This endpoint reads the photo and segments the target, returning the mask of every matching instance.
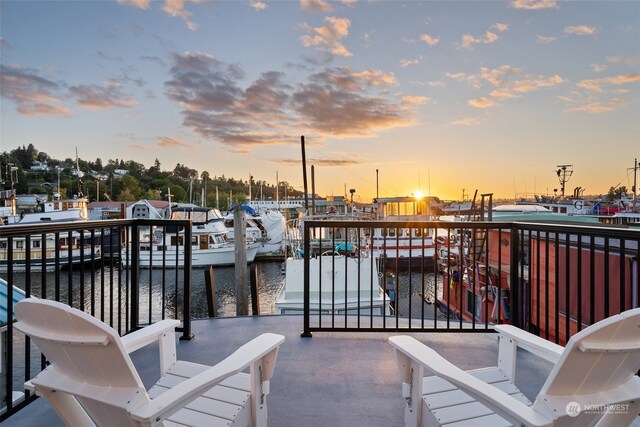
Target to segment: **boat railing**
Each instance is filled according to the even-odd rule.
[[[24,297],[56,300],[84,311],[110,325],[121,335],[166,318],[180,319],[182,323],[178,329],[181,339],[191,339],[191,244],[191,222],[187,220],[122,219],[114,220],[60,222],[44,224],[0,226],[0,278],[7,282],[7,291],[0,294],[0,304],[7,313],[12,313],[16,294],[24,291]],[[24,389],[24,383],[44,369],[46,362],[28,338],[14,330],[12,315],[7,315],[7,321],[0,324],[3,339],[0,346],[0,421],[5,419],[35,399],[35,395]],[[164,264],[146,268],[141,261],[141,235],[152,227],[166,235],[180,235],[187,244],[179,249],[185,256],[169,261],[169,257],[161,255],[158,259]],[[72,238],[77,241],[77,245],[62,246],[61,240],[66,237],[70,242]],[[150,250],[162,253],[162,249],[151,246]]]
[[[639,277],[640,233],[638,229],[604,226],[506,222],[383,221],[352,221],[308,220],[304,222],[301,256],[304,260],[304,337],[320,331],[408,332],[491,332],[496,324],[509,323],[560,344],[585,327],[602,319],[640,305]],[[331,249],[336,247],[335,237],[313,238],[314,234],[335,236],[339,229],[344,236],[387,236],[373,246],[367,238],[358,242],[364,250],[356,255],[371,263],[378,275],[374,278],[357,276],[354,283],[334,283],[338,270],[329,271],[336,265],[343,269],[359,267],[343,262]],[[381,312],[372,311],[373,299],[346,301],[341,295],[347,287],[360,289],[380,286],[386,309]],[[429,230],[431,238],[409,239],[401,240],[399,230]],[[314,268],[308,268],[316,256],[327,253],[314,262]],[[325,289],[334,289],[334,296],[327,296]],[[321,228],[333,232],[319,234]],[[340,272],[340,277],[348,277],[348,272]],[[325,268],[316,268],[320,262]]]

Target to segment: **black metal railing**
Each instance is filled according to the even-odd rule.
[[[5,226],[0,228],[0,278],[5,281],[6,292],[0,295],[0,304],[7,316],[0,322],[1,341],[0,368],[0,420],[4,420],[36,397],[23,388],[24,383],[45,367],[46,362],[28,338],[13,329],[13,302],[26,296],[59,301],[86,312],[108,324],[122,335],[165,318],[174,318],[182,321],[180,339],[191,339],[191,222],[187,220],[149,220],[138,219],[48,223],[44,224]],[[177,244],[170,250],[163,239],[172,239]]]
[[[584,327],[606,317],[640,305],[638,285],[640,230],[618,228],[596,225],[580,226],[576,225],[500,222],[308,221],[303,226],[304,245],[302,249],[304,268],[304,337],[315,331],[426,332],[485,332],[493,330],[495,324],[510,323],[561,344]]]

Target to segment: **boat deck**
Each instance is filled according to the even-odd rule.
[[[214,319],[193,321],[193,341],[178,341],[178,358],[200,363],[215,364],[234,351],[240,345],[264,332],[282,333],[287,339],[280,349],[268,399],[269,425],[278,427],[402,426],[404,413],[400,382],[396,370],[394,351],[387,341],[390,333],[315,333],[312,338],[300,338],[303,322],[302,316],[290,315]],[[464,369],[492,366],[497,362],[497,335],[490,333],[418,333],[413,336],[430,345],[446,358]],[[541,387],[551,368],[550,364],[534,357],[525,351],[519,351],[518,366],[525,368],[515,382],[527,397],[533,399]],[[42,398],[3,422],[3,426],[63,426],[62,422]],[[151,346],[132,353],[132,358],[146,385],[151,386],[159,375],[157,368],[157,347]]]

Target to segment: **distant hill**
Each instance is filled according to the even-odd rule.
[[[227,209],[230,202],[247,200],[249,191],[249,181],[222,176],[212,176],[206,171],[201,172],[179,163],[171,170],[162,170],[160,162],[156,159],[153,165],[148,168],[134,160],[110,159],[105,162],[99,158],[94,161],[67,158],[63,160],[55,159],[30,144],[0,154],[2,183],[5,189],[15,188],[19,194],[50,194],[58,190],[64,198],[82,194],[92,200],[132,201],[143,199],[157,200],[162,199],[167,200],[170,191],[172,201],[201,204],[204,193],[206,206],[218,206],[222,209]],[[275,199],[277,192],[280,199],[303,197],[303,192],[296,190],[286,181],[273,184],[261,180],[255,181],[251,176],[251,193],[254,198]]]

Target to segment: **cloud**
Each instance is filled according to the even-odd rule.
[[[624,106],[630,103],[630,100],[617,98],[614,98],[606,102],[594,101],[569,109],[565,111],[570,112],[582,111],[593,114],[598,114],[611,112]]]
[[[164,3],[163,9],[166,13],[174,17],[178,17],[182,19],[186,22],[189,29],[195,31],[199,27],[195,23],[190,20],[192,13],[185,9],[185,0],[165,0],[165,5]]]
[[[430,46],[433,46],[439,43],[440,38],[435,38],[427,34],[422,34],[420,37],[420,39]]]
[[[117,0],[118,4],[126,5],[138,8],[144,10],[148,8],[150,4],[150,0]]]
[[[613,76],[597,79],[591,79],[583,80],[577,83],[577,87],[591,92],[600,93],[605,93],[604,85],[621,85],[640,81],[640,73],[634,73],[636,74],[625,75],[621,75]]]
[[[499,32],[504,32],[508,31],[510,25],[501,23],[496,23],[490,28],[494,29]]]
[[[301,131],[320,140],[329,137],[366,137],[375,135],[379,130],[411,125],[414,120],[416,105],[389,94],[387,88],[398,84],[394,76],[377,70],[367,70],[355,71],[348,67],[326,68],[309,76],[307,81],[296,85],[287,84],[287,76],[281,72],[266,72],[245,88],[239,86],[245,75],[239,67],[223,63],[209,55],[201,53],[186,53],[182,55],[174,54],[170,80],[165,83],[167,96],[181,106],[184,125],[206,139],[218,142],[234,152],[272,144],[287,144],[296,142]]]
[[[307,163],[309,163],[317,166],[330,167],[339,167],[354,166],[364,164],[368,162],[353,158],[354,157],[350,154],[344,156],[349,158],[337,159],[325,159],[315,158],[307,159]],[[283,164],[291,166],[300,166],[300,159],[275,159],[271,161],[276,163]]]
[[[480,44],[489,44],[494,42],[498,40],[498,36],[494,32],[487,31],[485,34],[479,37],[475,37],[469,34],[463,35],[462,40],[459,45],[462,49],[472,49],[473,45]]]
[[[195,31],[198,25],[191,21],[192,13],[185,9],[185,4],[187,0],[164,0],[163,11],[172,16],[181,18],[186,22],[189,29]],[[144,10],[148,9],[151,3],[151,0],[117,0],[118,3],[123,5],[135,7]],[[198,3],[203,0],[189,0],[193,3]]]
[[[342,39],[349,35],[349,28],[351,21],[345,18],[325,17],[324,20],[330,25],[312,28],[305,23],[302,28],[311,35],[305,35],[300,38],[305,47],[316,47],[316,49],[325,52],[329,52],[335,56],[348,57],[353,55],[342,43]]]
[[[480,108],[482,109],[491,107],[495,105],[495,101],[485,97],[480,97],[482,98],[472,99],[467,102],[471,106],[475,108]]]
[[[62,100],[56,93],[63,89],[62,85],[40,76],[34,70],[24,69],[18,66],[7,66],[0,64],[0,95],[10,100],[15,104],[17,112],[22,115],[29,116],[49,115],[58,116],[71,116],[71,112],[67,107],[62,105]]]
[[[550,43],[556,40],[557,40],[557,38],[552,36],[548,36],[536,35],[536,42],[539,43],[543,44]]]
[[[167,137],[159,137],[157,140],[157,146],[164,148],[179,148],[185,151],[197,151],[197,149],[189,144],[179,140],[173,138]]]
[[[638,57],[617,55],[619,56],[615,56],[607,57],[607,61],[611,63],[619,64],[634,65],[638,63]]]
[[[598,31],[595,27],[590,27],[586,25],[580,25],[576,26],[568,26],[564,28],[565,33],[570,34],[581,36],[590,35],[596,35]]]
[[[598,74],[608,69],[608,65],[604,64],[594,64],[596,63],[590,65],[590,67],[592,71]]]
[[[401,100],[402,104],[409,105],[422,105],[428,103],[430,100],[430,98],[425,96],[403,96]]]
[[[420,63],[420,59],[409,60],[407,59],[404,59],[400,60],[400,66],[403,68],[413,65],[416,65]]]
[[[352,7],[357,3],[357,0],[340,0],[341,3],[347,6]]]
[[[446,86],[446,84],[445,82],[437,81],[428,81],[427,84],[428,86],[435,87],[441,87]]]
[[[510,4],[511,7],[516,9],[533,10],[537,10],[553,8],[557,8],[559,7],[556,0],[512,0]]]
[[[320,12],[329,12],[334,11],[332,7],[329,3],[324,0],[300,0],[300,6],[303,11]]]
[[[137,105],[136,101],[129,95],[122,92],[120,85],[112,82],[106,82],[101,86],[93,84],[73,86],[69,87],[69,92],[71,96],[75,98],[79,104],[88,109],[128,108]]]
[[[258,11],[262,11],[266,9],[267,9],[268,5],[262,1],[252,0],[250,2],[250,7],[251,7]]]
[[[131,144],[133,145],[129,145],[129,148],[133,150],[140,151],[148,152],[152,150],[151,149],[150,147],[138,144]]]
[[[459,126],[474,126],[478,125],[482,123],[482,119],[475,117],[464,117],[466,118],[462,118],[451,121],[449,124]]]

